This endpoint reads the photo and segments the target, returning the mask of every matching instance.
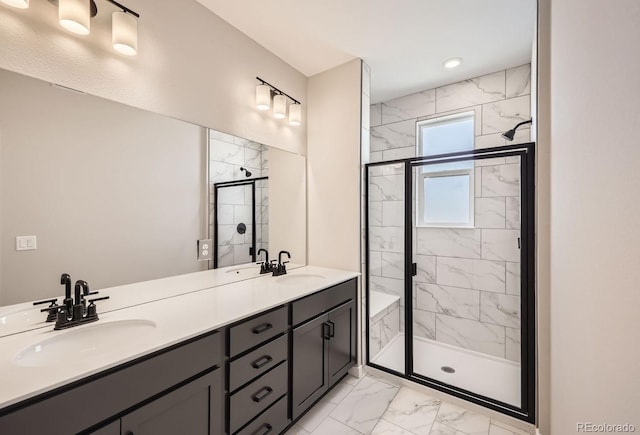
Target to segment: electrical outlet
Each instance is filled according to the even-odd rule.
[[[198,261],[207,261],[212,259],[213,253],[213,246],[212,239],[203,239],[197,241],[198,251]]]
[[[37,249],[37,236],[16,236],[16,251],[35,250]]]

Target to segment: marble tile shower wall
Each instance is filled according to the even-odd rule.
[[[518,248],[520,233],[520,165],[517,157],[475,161],[475,227],[471,229],[439,228],[417,228],[414,232],[415,261],[419,264],[413,291],[414,321],[415,335],[514,361],[520,360],[520,252]],[[475,115],[475,148],[484,148],[506,145],[500,134],[519,122],[530,118],[530,64],[460,82],[370,106],[370,161],[375,162],[416,156],[416,122],[450,114],[473,111]],[[403,289],[404,259],[403,233],[404,177],[402,168],[384,166],[370,172],[370,256],[371,268],[370,289],[400,296],[400,306],[404,307]],[[512,144],[530,141],[530,129],[519,130]],[[399,331],[404,330],[404,320],[401,315]]]
[[[218,246],[218,266],[222,267],[245,263],[253,261],[248,251],[252,244],[252,230],[251,226],[252,198],[250,186],[219,188],[218,215],[218,241],[214,241]],[[261,144],[216,131],[210,130],[209,174],[210,190],[210,235],[214,234],[213,227],[214,183],[247,179],[245,172],[240,171],[241,166],[251,171],[251,178],[268,176],[268,148]],[[256,185],[256,249],[263,248],[268,249],[268,181],[258,181]],[[236,229],[239,222],[246,223],[247,229],[244,234],[239,234]]]

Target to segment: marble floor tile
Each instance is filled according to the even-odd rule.
[[[428,435],[467,435],[462,432],[437,422],[435,422],[432,426],[431,430]]]
[[[459,406],[444,402],[441,406],[437,416],[436,421],[452,428],[470,435],[488,435],[490,427],[490,421],[489,417],[473,412]]]
[[[296,424],[303,429],[309,432],[312,432],[317,429],[320,425],[330,414],[337,406],[335,403],[326,402],[321,400],[308,411]]]
[[[346,425],[330,417],[322,421],[322,423],[312,433],[312,435],[361,435],[361,433]]]
[[[384,419],[410,432],[417,434],[427,433],[434,422],[440,406],[441,401],[425,394],[402,386],[382,417]]]
[[[361,379],[351,375],[347,375],[341,382],[346,383],[353,386],[357,385],[360,381]]]
[[[301,427],[296,424],[297,425],[292,426],[292,427],[284,433],[287,435],[309,435],[310,433]]]
[[[370,433],[384,413],[390,403],[398,391],[398,387],[393,386],[369,376],[367,376],[359,382],[340,404],[340,405],[331,412],[330,416],[342,423],[364,434]]]
[[[400,427],[393,424],[385,420],[381,419],[375,427],[371,433],[371,435],[418,435],[411,432],[405,430]]]
[[[515,435],[530,435],[534,432],[533,428],[529,431],[517,428],[492,418],[491,421],[491,427],[495,426],[499,427],[508,431],[507,434],[513,433]]]
[[[348,383],[343,381],[334,387],[327,395],[323,397],[322,401],[329,403],[335,404],[339,404],[353,389],[354,385]]]

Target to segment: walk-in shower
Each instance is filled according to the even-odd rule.
[[[525,420],[533,422],[534,414],[534,263],[533,207],[534,203],[534,144],[522,144],[373,163],[365,165],[365,226],[367,313],[367,363],[372,366]],[[459,116],[455,122],[465,122]]]

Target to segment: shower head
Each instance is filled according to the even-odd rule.
[[[244,171],[247,178],[250,177],[251,177],[252,173],[247,169],[242,167],[241,166],[240,171]]]
[[[516,131],[519,127],[526,124],[531,124],[533,119],[529,119],[531,120],[524,121],[517,124],[514,128],[503,133],[502,136],[505,139],[509,141],[513,141]]]

